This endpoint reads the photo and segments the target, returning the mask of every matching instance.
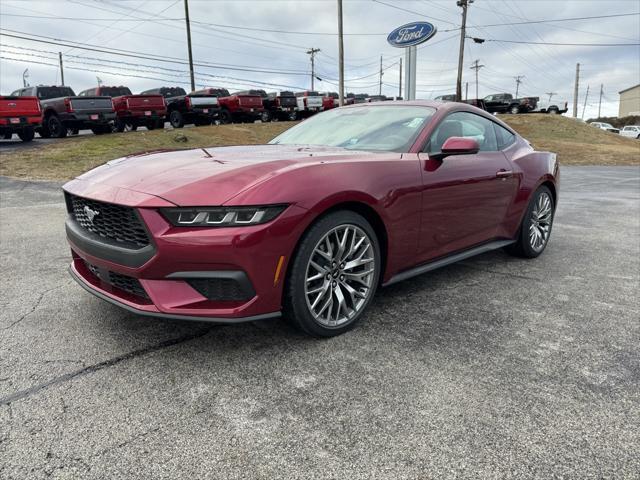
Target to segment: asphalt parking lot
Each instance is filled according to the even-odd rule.
[[[496,251],[381,290],[363,323],[350,333],[330,340],[310,340],[279,320],[232,326],[172,322],[138,317],[99,300],[78,287],[67,274],[69,251],[64,239],[64,207],[58,184],[0,180],[1,309],[0,314],[0,479],[55,478],[103,479],[108,478],[352,478],[639,478],[640,461],[640,167],[565,167],[562,172],[560,202],[550,244],[541,258],[527,262]]]

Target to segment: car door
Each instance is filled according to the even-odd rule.
[[[448,114],[435,129],[419,155],[421,160],[423,181],[422,216],[419,251],[422,262],[474,246],[494,239],[518,188],[518,180],[514,177],[510,162],[499,148],[494,122],[486,117],[470,112],[462,111]],[[478,154],[452,155],[439,160],[428,154],[440,153],[442,145],[449,137],[471,137],[478,141],[480,148]]]

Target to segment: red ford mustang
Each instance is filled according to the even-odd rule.
[[[111,161],[67,183],[64,188],[69,215],[65,225],[73,257],[71,273],[84,288],[101,298],[141,315],[228,323],[285,316],[303,331],[316,336],[332,336],[348,330],[362,317],[378,286],[388,285],[477,254],[502,247],[519,256],[531,258],[540,255],[549,241],[558,192],[559,172],[555,154],[536,151],[505,123],[467,104],[412,101],[354,105],[322,113],[287,130],[266,145],[170,151],[131,156]]]

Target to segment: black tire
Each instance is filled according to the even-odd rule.
[[[172,110],[169,115],[169,121],[173,128],[183,128],[185,123],[183,115],[177,110]]]
[[[11,140],[13,135],[12,133],[7,133],[3,135],[4,140]]]
[[[516,105],[514,105],[509,108],[509,112],[512,114],[516,114],[520,113],[520,107]]]
[[[47,128],[50,133],[50,136],[54,138],[63,138],[67,136],[67,129],[57,115],[51,115],[47,121]]]
[[[228,110],[224,109],[220,111],[219,116],[219,120],[220,124],[231,124],[233,119],[231,114]]]
[[[549,188],[545,186],[540,186],[532,196],[521,224],[515,243],[505,248],[512,255],[525,258],[536,258],[545,250],[551,234],[555,212],[554,198]],[[551,203],[551,215],[548,230],[547,237],[541,249],[535,249],[531,244],[529,234],[533,218],[533,212],[539,199],[543,195],[547,195]]]
[[[288,120],[291,121],[296,121],[300,119],[298,112],[293,111],[295,112],[290,112],[288,115]]]
[[[559,113],[558,109],[556,108],[550,108],[548,111],[549,114],[553,114],[554,115]]]
[[[147,122],[145,126],[146,126],[147,130],[153,130],[157,128],[157,121],[153,120],[148,122]],[[136,129],[137,131],[137,127],[136,125]]]
[[[267,111],[269,110],[264,110],[261,114],[260,116],[260,120],[264,123],[270,122],[272,118],[271,112]]]
[[[34,139],[35,135],[35,132],[33,127],[26,127],[19,133],[18,134],[19,138],[24,142],[30,142]]]
[[[114,123],[114,131],[120,133],[124,132],[126,128],[126,125],[124,121],[120,119],[116,119]]]
[[[291,262],[285,285],[283,302],[285,318],[296,327],[309,335],[319,337],[332,337],[343,333],[353,328],[363,315],[374,296],[378,285],[382,266],[379,241],[370,223],[362,216],[352,211],[342,210],[333,212],[321,218],[313,224],[303,236],[300,241]],[[307,267],[317,245],[327,233],[336,228],[345,225],[356,226],[368,236],[372,248],[375,269],[365,301],[354,316],[338,326],[329,326],[323,325],[316,320],[310,310],[305,293],[305,287]]]

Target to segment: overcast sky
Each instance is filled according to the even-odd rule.
[[[515,76],[523,76],[519,95],[543,96],[550,91],[572,103],[576,63],[581,63],[579,115],[589,86],[585,119],[596,116],[600,87],[603,83],[602,115],[618,115],[618,91],[640,83],[640,47],[530,45],[492,41],[499,40],[556,43],[627,44],[640,42],[640,19],[639,15],[574,21],[493,26],[488,25],[640,12],[639,0],[476,0],[468,10],[468,34],[488,40],[483,44],[465,43],[463,82],[469,82],[469,98],[475,97],[475,72],[468,67],[477,58],[484,67],[479,70],[479,97],[498,92],[515,93]],[[306,51],[312,47],[322,49],[316,56],[316,90],[337,91],[337,0],[235,0],[231,1],[189,0],[194,62],[208,64],[195,67],[197,87],[220,85],[233,91],[253,86],[267,90],[310,88],[310,61]],[[379,61],[382,54],[384,70],[382,94],[397,96],[401,50],[387,45],[386,35],[397,26],[416,20],[430,20],[439,32],[418,50],[418,99],[455,92],[461,11],[454,0],[344,0],[345,62],[346,90],[377,94]],[[4,33],[21,36],[25,34],[81,43],[88,48],[117,49],[149,55],[187,59],[183,0],[0,0],[0,25]],[[155,58],[134,58],[2,36],[0,61],[0,90],[4,95],[22,86],[22,72],[28,68],[30,84],[60,84],[57,51],[63,52],[65,82],[77,92],[96,85],[96,75],[106,84],[128,85],[133,92],[164,85],[179,85],[188,90],[188,67],[182,63],[162,62]],[[300,33],[265,32],[260,30],[276,30]]]

